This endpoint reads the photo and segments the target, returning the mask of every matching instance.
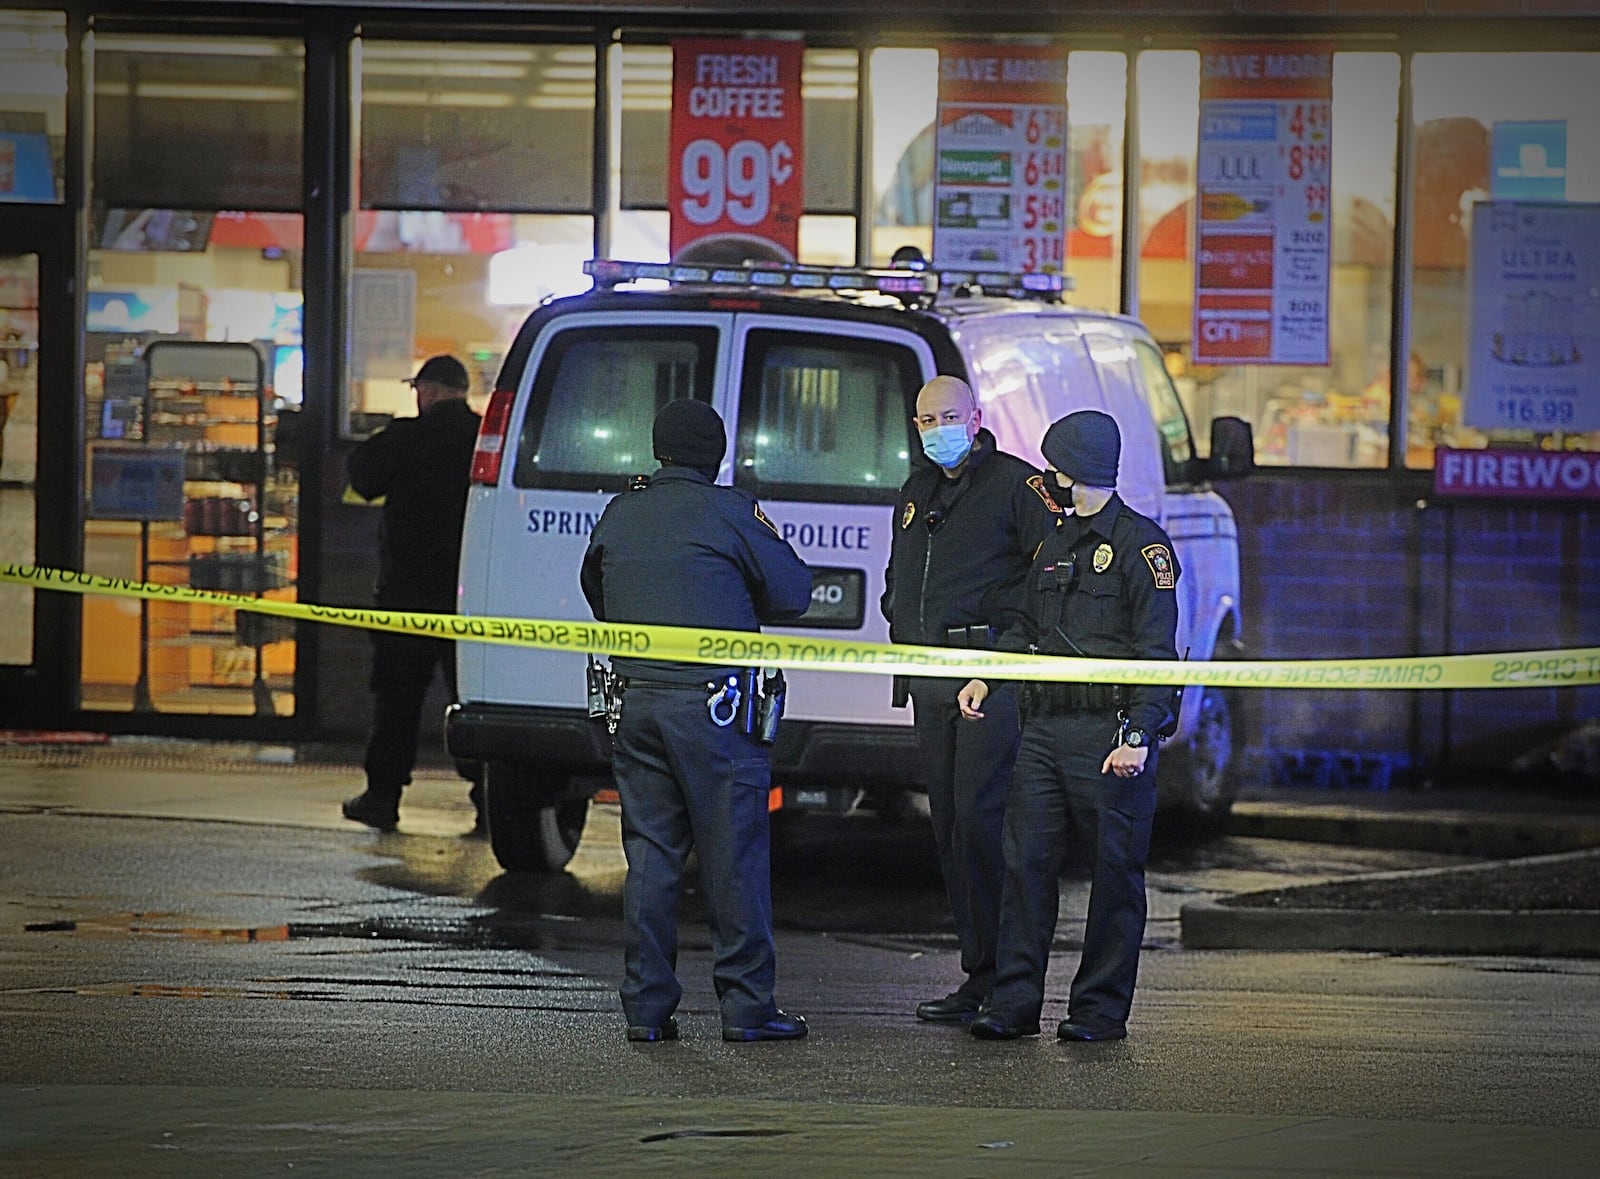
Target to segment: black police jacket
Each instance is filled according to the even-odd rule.
[[[800,617],[810,606],[811,572],[746,490],[715,484],[698,470],[664,466],[642,490],[624,492],[611,499],[592,532],[580,573],[581,587],[596,620],[757,632],[761,624]],[[623,676],[699,684],[732,667],[759,662],[730,651],[726,668],[615,656],[611,665]]]
[[[472,461],[480,419],[463,398],[440,401],[415,418],[398,418],[358,446],[348,460],[349,485],[365,499],[385,498],[382,513],[376,604],[382,608],[436,612],[455,612],[459,557]]]
[[[1026,651],[1033,647],[1045,654],[1144,660],[1176,660],[1175,639],[1178,611],[1176,585],[1182,571],[1165,531],[1153,521],[1130,508],[1115,493],[1104,507],[1092,516],[1063,515],[1054,534],[1044,542],[1028,576],[1028,614],[999,638],[1000,650]],[[1126,711],[1130,724],[1154,736],[1168,721],[1176,702],[1176,690],[1171,686],[1129,685]]]
[[[982,428],[959,476],[953,480],[934,464],[920,465],[902,487],[881,606],[893,642],[946,646],[950,627],[993,626],[997,634],[1013,624],[1023,612],[1025,578],[1036,549],[1053,532],[1062,512],[1037,469],[998,448],[993,434]]]

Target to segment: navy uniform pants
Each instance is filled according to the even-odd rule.
[[[1003,876],[1002,824],[1019,741],[1018,688],[1013,684],[998,684],[983,703],[984,720],[975,722],[962,719],[955,699],[964,679],[915,678],[911,686],[919,760],[927,790],[936,847],[960,949],[960,964],[967,977],[958,989],[979,999],[986,998],[994,981]]]
[[[450,698],[456,699],[456,673],[453,641],[370,631],[373,645],[372,671],[369,684],[374,696],[374,714],[364,761],[368,789],[379,795],[397,798],[411,779],[417,755],[422,709],[436,670],[441,668]],[[471,797],[477,809],[482,810],[482,763],[457,760],[456,767],[461,776],[472,782]]]
[[[713,979],[724,1027],[758,1027],[774,1015],[775,950],[772,933],[768,799],[771,778],[769,751],[755,737],[711,723],[704,688],[653,687],[634,681],[628,686],[613,744],[613,770],[621,801],[623,842],[628,868],[624,890],[625,977],[619,992],[629,1025],[659,1026],[674,1013],[683,992],[676,974],[679,908],[686,862],[692,848],[697,854],[715,961]]]
[[[1068,1019],[1091,1026],[1121,1025],[1127,1021],[1134,991],[1147,911],[1144,873],[1156,803],[1156,750],[1152,748],[1143,771],[1133,779],[1099,772],[1117,739],[1118,721],[1114,710],[1030,716],[1025,724],[1004,822],[1005,881],[999,936],[997,981],[989,1005],[1017,1022],[1037,1019],[1042,1010],[1046,969],[1059,911],[1059,878],[1073,847],[1091,857],[1091,889],[1081,962],[1069,992]]]

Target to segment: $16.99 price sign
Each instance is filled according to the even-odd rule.
[[[803,112],[801,102],[802,44],[791,41],[685,39],[674,41],[673,96],[669,166],[670,249],[674,260],[729,262],[794,262],[803,200]]]

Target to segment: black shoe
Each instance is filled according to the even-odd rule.
[[[921,1002],[916,1006],[915,1013],[919,1019],[932,1022],[965,1022],[975,1017],[981,1009],[983,1003],[980,998],[958,990],[942,998]]]
[[[738,1027],[724,1026],[722,1032],[723,1040],[731,1042],[747,1042],[802,1039],[807,1035],[808,1028],[803,1016],[788,1014],[779,1010],[761,1025],[754,1027]]]
[[[675,1019],[670,1017],[659,1025],[628,1025],[626,1032],[627,1041],[650,1043],[678,1040],[679,1030]]]
[[[1084,1042],[1118,1040],[1126,1038],[1126,1030],[1124,1025],[1108,1025],[1098,1026],[1074,1022],[1070,1019],[1062,1021],[1058,1026],[1057,1038],[1064,1041],[1077,1041]]]
[[[972,1021],[968,1029],[973,1036],[987,1040],[1012,1040],[1024,1037],[1040,1035],[1040,1026],[1037,1019],[1029,1021],[1014,1020],[999,1011],[985,1011],[978,1014]]]
[[[381,830],[392,830],[398,824],[398,799],[377,794],[369,789],[358,795],[343,802],[341,809],[344,817]]]

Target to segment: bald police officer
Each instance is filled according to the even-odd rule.
[[[807,1033],[804,1018],[781,1011],[774,1000],[775,952],[771,924],[768,805],[770,766],[769,749],[740,722],[752,688],[747,668],[707,666],[619,656],[611,664],[625,686],[612,752],[628,869],[624,892],[625,974],[620,993],[630,1041],[655,1042],[678,1038],[674,1013],[683,992],[676,974],[678,911],[687,856],[697,850],[715,960],[713,979],[720,1004],[723,1039],[738,1042],[799,1039]],[[654,454],[662,464],[644,489],[620,494],[611,501],[594,529],[581,569],[581,587],[597,620],[758,632],[760,624],[799,617],[810,606],[811,572],[746,491],[714,483],[728,443],[722,419],[709,404],[677,399],[660,410],[653,425]]]
[[[1144,871],[1156,802],[1156,735],[1173,720],[1174,688],[1090,683],[1033,684],[1024,689],[1022,742],[1006,810],[1004,841],[1005,872],[996,982],[988,1004],[969,1027],[975,1037],[1002,1040],[1039,1034],[1048,957],[1059,910],[1059,884],[1069,830],[1079,833],[1078,846],[1093,847],[1092,880],[1082,956],[1057,1038],[1076,1042],[1125,1037],[1146,915]],[[1175,660],[1178,565],[1169,539],[1159,525],[1129,508],[1115,491],[1121,437],[1114,418],[1092,409],[1071,414],[1050,426],[1041,445],[1053,484],[1070,494],[1072,509],[1032,562],[1027,616],[999,640],[1003,650],[1122,659]],[[972,680],[957,693],[962,715],[978,720],[991,693],[983,680]]]
[[[928,464],[920,464],[903,486],[882,603],[894,642],[940,646],[992,647],[994,636],[1020,618],[1027,572],[1035,550],[1053,530],[1061,512],[1037,469],[998,449],[970,387],[959,378],[942,374],[927,382],[918,394],[914,420]],[[920,768],[927,787],[936,847],[958,938],[963,979],[950,994],[918,1003],[916,1014],[925,1021],[962,1022],[976,1015],[993,982],[1003,867],[1001,847],[1002,815],[1020,736],[1015,685],[1000,686],[991,696],[981,724],[964,723],[955,702],[960,680],[918,677],[909,680]]]

